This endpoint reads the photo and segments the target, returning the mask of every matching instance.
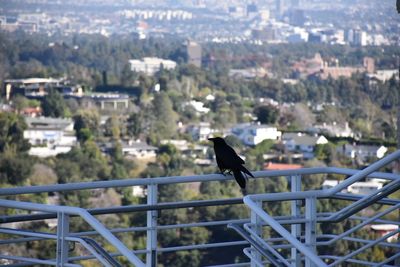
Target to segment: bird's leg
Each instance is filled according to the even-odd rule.
[[[224,169],[220,168],[220,170],[221,174],[225,176],[225,173],[226,169]]]

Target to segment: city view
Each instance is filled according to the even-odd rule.
[[[400,145],[400,1],[335,0],[256,0],[252,1],[178,0],[153,1],[131,0],[79,0],[63,1],[41,0],[0,0],[0,266],[11,266],[335,266],[398,266],[400,262],[399,214],[400,182],[398,156]],[[223,149],[216,137],[223,137]]]

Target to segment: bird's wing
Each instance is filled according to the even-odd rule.
[[[246,188],[246,180],[241,171],[239,170],[233,170],[233,175],[235,179],[239,185],[242,189]]]
[[[222,173],[226,170],[226,168],[223,163],[222,159],[217,155],[216,156],[216,160],[218,167]]]
[[[242,165],[240,165],[240,171],[244,172],[245,173],[254,178],[253,174],[246,168]]]
[[[226,147],[227,152],[232,155],[232,160],[236,161],[235,162],[236,165],[236,163],[241,164],[245,164],[244,160],[238,156],[234,149],[228,145]]]

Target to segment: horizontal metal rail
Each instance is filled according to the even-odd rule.
[[[79,215],[83,219],[97,231],[109,242],[119,251],[132,263],[140,267],[140,266],[144,267],[146,265],[137,257],[118,239],[106,228],[95,218],[91,215],[85,210],[81,208],[62,206],[58,206],[41,204],[26,202],[21,202],[9,200],[1,200],[1,206],[9,208],[21,209],[28,210],[32,210],[58,213],[56,212],[61,212],[67,214],[75,215]]]
[[[205,200],[161,203],[154,205],[146,205],[148,204],[123,206],[104,208],[87,209],[87,212],[93,215],[113,214],[131,212],[138,212],[154,210],[160,210],[184,208],[225,205],[232,205],[243,204],[243,198],[231,198],[229,199]],[[57,214],[47,213],[40,213],[36,214],[16,215],[0,216],[0,224],[5,223],[52,219],[56,218]],[[360,200],[360,199],[365,196],[346,193],[339,193],[327,198],[331,198],[343,200],[356,201]],[[377,204],[395,205],[400,202],[400,200],[385,198],[376,201]],[[327,222],[331,219],[325,218]],[[0,203],[1,205],[1,198]]]
[[[215,174],[210,174],[206,175],[184,176],[159,177],[157,178],[141,178],[117,180],[101,181],[83,182],[77,183],[59,184],[40,186],[30,186],[7,188],[0,188],[0,196],[25,194],[29,194],[49,192],[76,191],[90,189],[109,188],[135,186],[143,186],[155,184],[161,185],[166,184],[200,182],[223,181],[233,180],[233,176],[229,175]],[[318,167],[316,168],[306,168],[291,170],[267,171],[258,171],[252,172],[255,178],[260,178],[286,176],[301,175],[326,174],[356,175],[361,171],[351,169],[331,167]],[[391,180],[400,179],[400,175],[377,172],[371,172],[364,176],[365,177],[377,178]],[[337,191],[339,191],[348,186],[342,186],[343,188]]]

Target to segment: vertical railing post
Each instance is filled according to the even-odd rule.
[[[305,242],[309,249],[316,253],[316,225],[317,227],[316,220],[316,198],[314,197],[309,197],[311,198],[306,198],[305,209],[305,216],[306,220],[305,227]],[[316,267],[308,257],[306,257],[305,260],[305,267]]]
[[[262,221],[260,217],[252,210],[251,213],[251,223],[254,233],[261,237],[262,237]],[[254,248],[253,247],[252,252],[251,267],[257,267],[259,266],[257,262],[262,262],[261,254]],[[256,205],[262,208],[262,202],[260,201],[256,201]]]
[[[59,212],[57,215],[58,220],[57,229],[57,245],[56,266],[58,267],[62,267],[66,264],[68,263],[68,253],[69,249],[68,242],[66,238],[69,234],[69,215],[63,212]]]
[[[301,200],[294,200],[292,201],[291,202],[291,216],[295,219],[300,217],[301,215]],[[291,192],[300,192],[301,190],[301,176],[299,175],[292,175],[291,177],[290,175],[291,185]],[[298,250],[294,247],[291,248],[291,253],[292,267],[300,267],[301,265],[301,255]],[[291,227],[291,233],[294,237],[300,241],[301,231],[301,224],[292,224]]]
[[[146,247],[147,251],[146,258],[146,266],[153,267],[157,266],[157,222],[158,212],[155,210],[147,211],[147,228],[148,226],[147,235],[147,242]],[[158,191],[157,184],[149,184],[147,187],[147,205],[153,205],[157,204],[157,193]]]

